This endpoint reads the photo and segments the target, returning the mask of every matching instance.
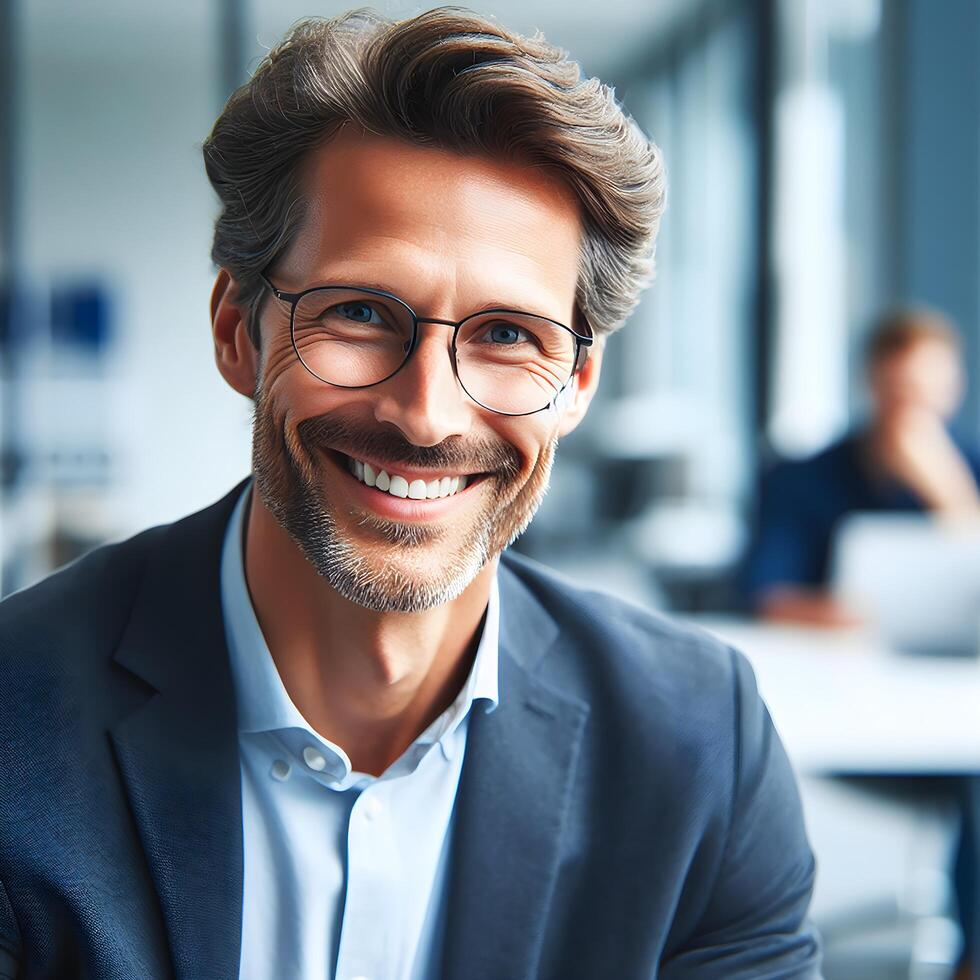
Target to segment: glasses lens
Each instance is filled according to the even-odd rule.
[[[487,408],[510,414],[526,414],[544,409],[571,378],[575,359],[575,340],[570,331],[546,319],[529,314],[511,313],[483,313],[464,321],[457,336],[457,368],[460,382],[472,397]]]
[[[413,320],[410,311],[396,300],[355,289],[328,287],[307,292],[298,302],[293,317],[293,339],[300,358],[308,370],[323,381],[340,386],[356,387],[380,382],[398,370],[410,349],[413,331]]]

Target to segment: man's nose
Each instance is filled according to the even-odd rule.
[[[461,387],[453,370],[450,345],[453,328],[442,324],[420,324],[417,344],[408,361],[396,375],[379,385],[376,390],[375,416],[378,421],[388,422],[397,426],[408,441],[416,445],[436,445],[451,436],[464,434],[469,430],[472,419],[471,402]]]

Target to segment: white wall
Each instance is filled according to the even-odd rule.
[[[93,0],[74,7],[50,0],[20,4],[20,41],[18,175],[23,265],[32,282],[43,288],[53,278],[93,277],[112,288],[117,342],[111,354],[103,414],[119,480],[109,502],[117,534],[178,517],[215,499],[249,470],[250,404],[225,385],[214,366],[207,309],[212,273],[208,252],[216,202],[204,173],[200,145],[220,107],[215,16],[210,5],[192,0],[171,0],[167,5],[127,4],[120,0]],[[71,399],[55,397],[49,407],[70,428]]]

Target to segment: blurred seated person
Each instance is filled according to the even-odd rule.
[[[840,519],[855,511],[925,511],[956,517],[980,517],[980,455],[954,438],[947,425],[961,403],[965,388],[960,337],[946,318],[938,312],[922,307],[895,310],[883,316],[871,333],[865,352],[865,374],[871,398],[871,414],[864,424],[814,456],[797,461],[782,461],[769,468],[760,482],[756,528],[743,569],[742,590],[752,612],[766,620],[832,627],[859,626],[861,618],[829,591],[831,547]],[[977,978],[978,932],[977,867],[980,862],[980,779],[955,777],[943,785],[959,803],[962,821],[953,875],[964,948],[955,980]]]
[[[962,401],[965,385],[960,338],[945,316],[927,308],[905,308],[887,313],[873,329],[865,352],[865,371],[871,397],[871,414],[866,423],[811,458],[777,463],[763,475],[759,490],[756,528],[743,571],[742,589],[751,611],[764,619],[834,627],[858,626],[861,618],[832,595],[828,588],[830,553],[834,534],[842,517],[857,511],[928,511],[951,516],[980,515],[980,455],[954,438],[947,426]]]

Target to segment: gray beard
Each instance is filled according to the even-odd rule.
[[[262,501],[317,572],[345,599],[376,612],[418,613],[456,600],[491,559],[508,547],[527,529],[547,490],[558,439],[552,439],[543,450],[524,488],[509,500],[502,499],[513,484],[519,465],[513,449],[504,445],[485,449],[486,472],[481,491],[488,501],[458,545],[445,554],[438,573],[415,578],[351,540],[322,501],[317,473],[324,463],[314,450],[327,444],[327,437],[340,436],[348,447],[350,437],[364,436],[347,425],[324,418],[307,420],[298,426],[300,445],[292,446],[272,417],[259,386],[255,395],[252,462],[255,487]],[[394,521],[366,512],[359,516],[359,525],[370,527],[379,540],[405,553],[444,541],[451,531],[426,524]],[[372,453],[396,459],[410,453],[423,464],[440,456],[449,456],[445,466],[433,466],[448,472],[464,468],[452,464],[459,455],[434,447],[413,447],[403,442],[399,454]]]

